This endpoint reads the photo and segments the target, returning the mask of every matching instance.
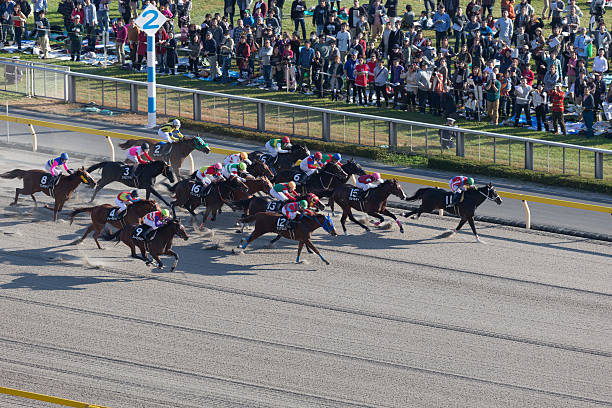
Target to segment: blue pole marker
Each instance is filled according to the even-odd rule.
[[[150,35],[147,38],[147,79],[148,85],[147,89],[148,97],[148,118],[147,127],[152,128],[156,127],[156,86],[155,67],[156,59],[155,54],[154,37]]]

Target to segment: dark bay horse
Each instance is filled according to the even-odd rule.
[[[264,162],[277,173],[282,170],[289,169],[295,165],[297,161],[305,158],[310,155],[310,152],[305,145],[296,145],[291,145],[291,150],[287,153],[280,153],[274,158],[269,153],[261,151],[256,151],[249,153],[248,157],[252,162],[256,159]]]
[[[77,214],[86,212],[90,214],[92,223],[87,229],[81,238],[73,242],[75,245],[83,241],[91,231],[95,231],[93,237],[99,249],[102,249],[99,243],[98,239],[105,227],[107,223],[119,229],[123,228],[127,225],[134,224],[138,224],[145,215],[152,211],[159,211],[160,209],[157,203],[152,200],[140,200],[128,206],[124,216],[121,220],[111,221],[106,220],[114,207],[117,212],[116,208],[109,204],[104,204],[98,206],[79,208],[72,211],[69,218],[72,225],[74,218]]]
[[[474,220],[475,210],[479,206],[486,200],[494,201],[500,206],[503,201],[490,182],[489,184],[478,188],[469,188],[463,195],[463,200],[451,207],[446,207],[446,195],[453,194],[443,189],[435,188],[424,188],[418,189],[412,197],[406,198],[406,201],[422,200],[420,207],[416,210],[404,213],[404,217],[409,217],[416,213],[418,219],[422,213],[429,213],[435,210],[441,209],[445,209],[449,212],[457,215],[461,218],[458,225],[451,233],[443,234],[443,236],[449,236],[457,232],[467,221],[471,228],[476,239],[480,241],[475,227]]]
[[[203,229],[208,215],[212,212],[211,222],[216,219],[216,215],[220,208],[225,204],[231,205],[234,195],[237,191],[248,192],[248,187],[238,178],[233,176],[226,180],[212,183],[208,193],[205,197],[196,196],[192,194],[192,190],[196,184],[195,180],[187,179],[181,180],[173,186],[169,186],[169,190],[174,193],[175,200],[170,205],[174,215],[176,206],[184,207],[195,219],[196,215],[194,210],[202,204],[206,204],[206,210],[202,217],[202,222],[199,229]]]
[[[45,185],[47,180],[44,177],[50,177],[50,174],[44,170],[25,170],[17,169],[4,173],[0,177],[7,179],[12,179],[16,178],[23,179],[23,188],[17,188],[14,201],[9,205],[16,205],[20,194],[30,195],[37,207],[37,203],[34,194],[38,192],[42,192],[47,195],[53,197],[55,201],[53,209],[54,214],[53,219],[57,221],[58,214],[62,209],[66,201],[71,198],[73,191],[77,188],[79,184],[83,183],[92,187],[97,185],[91,176],[88,171],[81,167],[69,175],[61,175],[53,188],[42,188],[41,184]],[[44,207],[51,209],[49,206]]]
[[[301,194],[313,193],[319,196],[325,196],[331,194],[334,188],[345,183],[349,177],[342,167],[336,163],[329,162],[305,181],[300,177],[301,182],[296,182],[297,186],[296,191]],[[304,176],[301,173],[300,176]]]
[[[247,176],[245,179],[245,184],[248,188],[248,191],[244,192],[240,190],[236,190],[234,194],[234,200],[241,200],[246,199],[252,196],[258,192],[263,192],[267,195],[273,186],[269,179],[264,176],[257,177]]]
[[[265,212],[259,213],[242,218],[240,222],[247,223],[255,222],[255,229],[246,240],[242,239],[238,247],[244,250],[250,242],[267,233],[272,232],[288,239],[298,241],[298,251],[296,263],[299,263],[302,249],[304,245],[316,253],[325,264],[330,264],[320,253],[311,240],[312,232],[321,227],[333,236],[337,235],[333,222],[330,217],[319,213],[305,214],[299,219],[296,220],[294,229],[279,229],[278,225],[285,224],[287,220],[282,214]]]
[[[303,171],[297,166],[295,166],[290,169],[280,171],[274,180],[276,183],[283,182],[293,181],[297,183],[301,182],[303,175]],[[346,183],[351,175],[362,175],[367,174],[358,163],[352,159],[341,165],[341,169],[347,174],[347,176],[343,183]],[[325,166],[332,162],[329,162],[324,165]]]
[[[270,168],[266,163],[262,161],[257,159],[252,159],[250,165],[247,165],[247,173],[248,173],[256,177],[266,177],[270,180],[273,180],[274,174]]]
[[[180,179],[180,169],[183,165],[184,161],[193,150],[203,151],[206,155],[211,151],[207,143],[198,135],[193,137],[187,137],[177,142],[165,144],[159,144],[159,140],[151,139],[132,139],[128,140],[118,145],[123,149],[128,149],[134,146],[139,146],[145,142],[149,143],[151,147],[151,156],[156,159],[162,160],[170,164],[176,176]],[[169,148],[169,152],[165,151]]]
[[[121,241],[131,248],[131,257],[143,260],[148,266],[154,261],[147,257],[147,251],[157,263],[158,269],[163,269],[163,264],[158,256],[163,255],[167,255],[175,257],[175,261],[171,269],[171,273],[175,269],[178,263],[179,259],[178,255],[172,250],[173,237],[176,235],[184,240],[188,239],[187,233],[179,220],[174,219],[170,219],[167,223],[156,230],[154,238],[148,242],[132,239],[133,232],[140,226],[136,225],[129,225],[121,230],[119,236]],[[137,256],[135,249],[137,246],[140,250],[142,257]]]
[[[392,194],[403,200],[406,197],[399,183],[396,179],[386,180],[378,186],[370,189],[367,194],[365,200],[354,194],[357,193],[362,193],[360,189],[346,184],[335,189],[330,200],[330,205],[333,212],[334,201],[342,207],[343,211],[341,222],[345,235],[347,230],[345,224],[347,217],[353,222],[357,224],[367,231],[371,230],[355,219],[352,212],[352,209],[366,213],[371,216],[378,219],[379,223],[385,220],[381,215],[386,215],[395,220],[400,229],[401,234],[404,232],[402,224],[386,207],[388,197]]]
[[[171,205],[152,187],[155,183],[155,178],[161,174],[167,178],[171,183],[174,183],[175,177],[173,170],[168,164],[162,161],[155,161],[138,165],[135,171],[133,177],[125,178],[132,170],[132,166],[128,166],[121,162],[112,162],[108,161],[95,164],[87,169],[88,173],[101,168],[102,172],[101,179],[99,180],[90,202],[92,202],[99,191],[105,186],[113,182],[120,182],[130,187],[146,190],[146,199],[149,200],[151,193],[161,200],[167,205]]]

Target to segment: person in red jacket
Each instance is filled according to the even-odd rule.
[[[134,68],[138,71],[140,71],[142,64],[147,52],[147,35],[144,31],[140,31],[138,36],[137,55],[137,59],[135,65],[134,63]]]
[[[561,134],[558,130],[558,125],[565,136],[567,135],[564,119],[564,103],[565,93],[562,89],[562,83],[557,83],[554,88],[554,90],[550,92],[550,101],[552,102],[552,106],[551,111],[552,111],[553,133]]]
[[[369,92],[368,99],[368,103],[372,103],[375,92],[374,78],[374,71],[377,65],[377,59],[376,54],[372,53],[369,62],[367,62],[368,68],[368,86]]]
[[[363,57],[359,57],[358,62],[355,68],[355,83],[357,90],[360,105],[364,105],[363,101],[365,100],[367,103],[366,89],[368,81],[369,67],[365,62]]]

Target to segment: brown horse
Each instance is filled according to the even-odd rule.
[[[92,223],[87,229],[81,238],[72,243],[76,245],[83,241],[91,231],[95,231],[93,237],[99,249],[102,249],[98,241],[98,239],[105,227],[107,223],[119,229],[123,228],[127,225],[132,224],[138,224],[145,215],[153,211],[158,211],[161,209],[154,200],[139,200],[128,206],[124,216],[120,220],[112,221],[107,220],[109,214],[115,207],[109,204],[105,204],[91,207],[79,208],[72,211],[69,218],[72,225],[74,218],[77,214],[85,212],[90,213]]]
[[[25,170],[17,169],[4,173],[0,177],[7,179],[12,179],[16,178],[23,179],[23,188],[17,188],[14,201],[10,205],[16,205],[20,194],[26,195],[29,194],[37,207],[37,202],[34,196],[35,193],[41,192],[55,199],[54,208],[50,208],[47,204],[45,207],[54,211],[54,221],[57,221],[58,214],[62,209],[66,201],[71,198],[73,191],[82,183],[92,187],[96,187],[96,182],[85,169],[81,167],[68,176],[60,175],[54,187],[48,188],[41,187],[41,184],[45,185],[48,177],[50,177],[49,173],[43,170]]]
[[[247,172],[252,175],[256,177],[260,177],[261,176],[266,177],[270,180],[274,179],[274,174],[266,163],[256,158],[251,160],[251,164],[247,166]]]
[[[267,195],[273,187],[273,185],[267,177],[257,177],[247,176],[245,179],[245,183],[248,188],[248,192],[243,192],[239,190],[235,191],[234,198],[236,200],[241,200],[246,199],[252,196],[258,192],[263,192]]]
[[[481,242],[476,230],[474,222],[475,209],[486,200],[494,201],[497,205],[502,205],[502,200],[490,182],[489,184],[478,188],[469,188],[463,194],[463,198],[451,208],[446,205],[446,196],[453,194],[442,189],[434,188],[421,188],[411,197],[404,199],[408,201],[422,200],[421,206],[416,210],[404,213],[404,217],[409,217],[416,213],[418,219],[420,215],[424,212],[428,213],[440,209],[444,209],[454,214],[458,215],[461,219],[457,227],[451,231],[443,234],[439,237],[444,237],[452,235],[458,231],[466,222],[468,222],[477,241]]]
[[[194,137],[186,137],[180,141],[165,145],[159,144],[159,140],[151,139],[132,139],[128,140],[118,145],[123,149],[128,149],[134,146],[139,146],[146,142],[150,144],[153,158],[169,162],[176,176],[180,179],[180,170],[185,160],[193,150],[199,150],[206,154],[210,153],[210,148],[198,134]],[[162,151],[166,146],[170,147],[169,154]]]
[[[211,221],[215,221],[217,213],[224,203],[230,205],[234,195],[237,191],[247,192],[248,188],[240,179],[232,175],[229,179],[222,181],[212,183],[206,196],[200,197],[193,195],[192,192],[197,183],[193,180],[187,179],[180,181],[173,186],[169,186],[169,190],[174,193],[175,200],[170,205],[175,217],[175,206],[184,207],[195,219],[196,215],[194,210],[202,204],[206,204],[206,210],[202,218],[202,222],[199,229],[204,229],[204,224],[209,214],[212,212],[212,216]]]
[[[171,273],[175,269],[178,263],[179,259],[178,255],[172,250],[172,242],[175,235],[187,241],[188,236],[183,226],[178,219],[170,219],[167,223],[156,230],[154,238],[149,241],[133,240],[132,235],[139,225],[129,225],[121,230],[119,236],[121,241],[131,248],[131,257],[143,260],[148,266],[154,261],[147,257],[147,251],[157,262],[158,269],[163,269],[163,264],[158,256],[163,255],[167,255],[175,257],[175,261],[171,269]],[[135,249],[137,247],[141,250],[142,258],[137,255]]]
[[[255,222],[255,229],[245,241],[243,238],[237,248],[245,249],[250,242],[267,233],[273,232],[288,239],[294,240],[299,242],[296,263],[300,263],[300,256],[304,245],[315,252],[325,264],[330,264],[320,253],[311,240],[312,232],[321,227],[333,236],[337,235],[333,222],[330,217],[318,213],[304,214],[301,218],[296,220],[294,228],[290,229],[279,229],[279,225],[286,225],[288,219],[281,214],[267,212],[259,213],[242,218],[241,221],[245,223]]]
[[[345,224],[347,217],[353,222],[359,225],[367,231],[371,230],[355,219],[352,212],[353,209],[364,212],[380,221],[376,225],[385,220],[380,214],[386,215],[395,220],[400,229],[401,234],[404,232],[402,224],[386,207],[388,197],[392,194],[403,200],[406,197],[398,181],[394,179],[392,180],[386,180],[380,185],[369,190],[364,199],[358,196],[354,196],[356,187],[349,185],[344,185],[335,189],[330,200],[331,211],[333,211],[334,202],[336,202],[342,207],[343,211],[341,222],[345,235],[347,232]],[[361,193],[360,189],[357,189],[359,193]]]

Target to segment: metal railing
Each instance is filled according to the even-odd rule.
[[[335,142],[392,148],[428,156],[441,155],[455,155],[484,162],[497,163],[531,170],[599,178],[612,178],[612,150],[600,149],[576,145],[467,129],[463,129],[406,120],[327,109],[158,84],[157,110],[160,115],[180,117],[238,127],[259,131]],[[59,66],[39,66],[32,64],[0,60],[0,75],[5,77],[5,91],[59,99],[73,103],[94,103],[100,106],[139,113],[146,113],[147,95],[145,82],[68,71]],[[53,85],[31,87],[14,84],[7,86],[7,74],[19,69],[25,71],[26,78],[46,78]],[[450,130],[457,133],[453,150],[444,148],[438,134],[438,130]]]

